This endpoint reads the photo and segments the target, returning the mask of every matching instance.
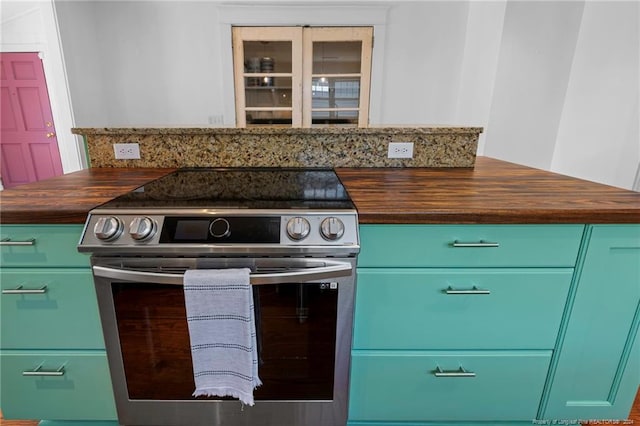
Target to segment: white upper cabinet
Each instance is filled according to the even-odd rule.
[[[367,127],[369,114],[369,99],[373,27],[233,27],[233,48],[236,116],[237,127],[276,125],[295,127],[338,126]]]

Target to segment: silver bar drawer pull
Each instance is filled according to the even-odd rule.
[[[436,377],[476,377],[476,373],[468,371],[461,366],[460,366],[458,370],[442,370],[438,365],[432,374]]]
[[[463,248],[482,248],[495,247],[499,247],[499,243],[495,242],[492,242],[481,240],[477,242],[463,242],[456,240],[452,243],[453,248],[454,247]]]
[[[23,285],[20,285],[13,289],[4,289],[2,290],[2,294],[42,294],[46,293],[47,289],[47,285],[43,285],[43,286],[39,288],[27,289],[29,288],[24,288]]]
[[[34,238],[30,238],[26,240],[16,241],[11,240],[11,238],[3,238],[0,242],[0,246],[31,246],[35,245],[36,241],[36,239]]]
[[[471,288],[473,289],[463,290],[457,290],[453,289],[450,285],[446,290],[443,291],[447,294],[452,295],[486,295],[490,294],[490,290],[484,289],[480,289],[476,286],[475,285]]]
[[[65,374],[64,365],[60,366],[57,370],[46,370],[42,369],[42,364],[32,370],[23,371],[22,374],[24,376],[62,376]]]

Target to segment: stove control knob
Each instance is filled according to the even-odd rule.
[[[310,225],[307,219],[300,217],[294,217],[289,220],[286,227],[288,236],[294,240],[301,240],[305,238],[309,235],[310,231]]]
[[[343,236],[345,229],[343,222],[339,218],[333,217],[326,217],[321,223],[321,233],[322,237],[329,241],[338,240]]]
[[[135,217],[131,222],[129,226],[129,233],[134,240],[139,241],[145,241],[151,238],[155,235],[156,231],[156,224],[154,220],[148,217]]]
[[[94,233],[96,237],[100,240],[107,242],[112,241],[118,238],[121,234],[123,230],[123,223],[119,218],[114,216],[104,217],[99,218],[94,227]]]

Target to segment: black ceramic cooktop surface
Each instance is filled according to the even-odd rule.
[[[227,208],[250,209],[356,209],[335,172],[331,169],[289,168],[184,168],[150,182],[130,192],[103,204],[101,208],[133,209],[146,208],[153,209],[172,208]]]

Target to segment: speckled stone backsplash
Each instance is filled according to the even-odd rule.
[[[478,137],[483,128],[471,127],[415,127],[325,128],[297,129],[263,128],[72,128],[73,133],[85,135],[91,167],[459,167],[472,168],[475,163]],[[388,142],[414,142],[413,159],[388,159]],[[141,160],[115,160],[114,143],[139,143]]]

